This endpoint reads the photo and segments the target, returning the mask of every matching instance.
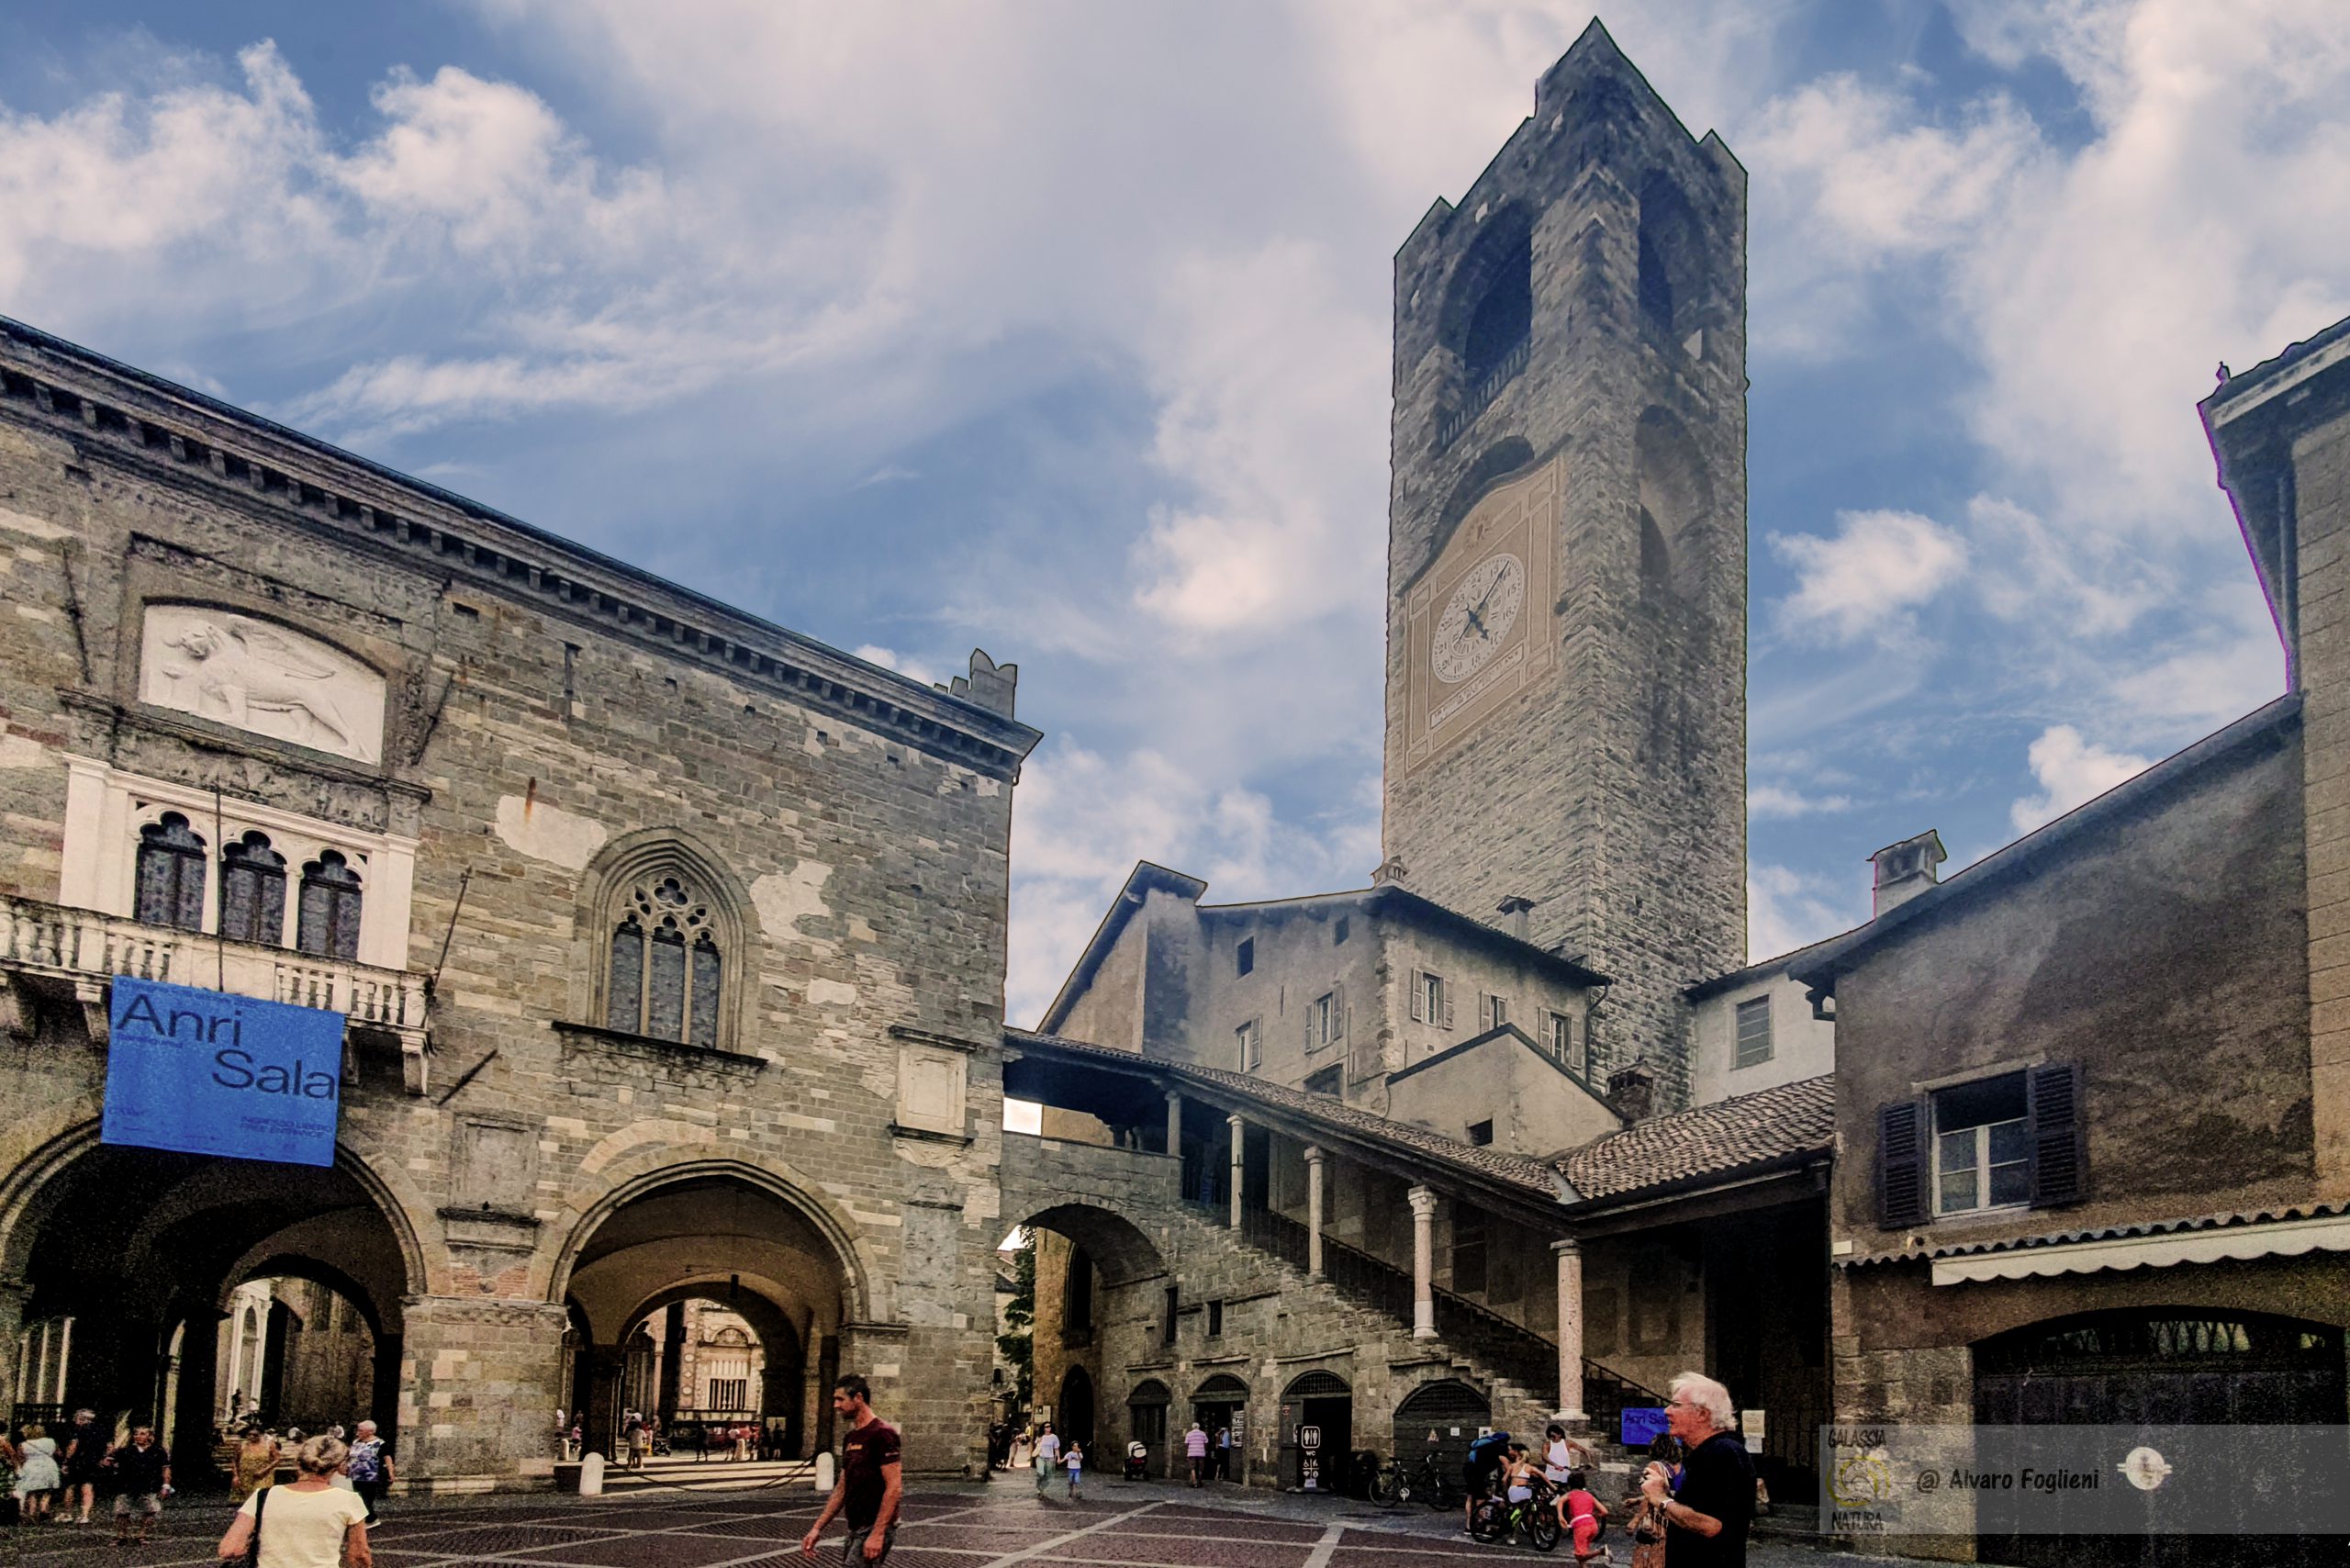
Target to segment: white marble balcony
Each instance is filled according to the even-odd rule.
[[[426,976],[199,934],[29,899],[0,896],[0,1032],[25,1040],[35,1032],[34,998],[47,996],[79,1003],[92,1043],[104,1044],[107,1037],[111,980],[123,975],[345,1014],[347,1051],[364,1036],[397,1046],[402,1056],[404,1082],[410,1093],[423,1093],[428,1049]]]

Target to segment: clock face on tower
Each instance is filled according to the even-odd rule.
[[[1404,767],[1407,772],[1430,762],[1466,738],[1533,681],[1556,670],[1558,651],[1549,611],[1555,597],[1558,510],[1562,487],[1563,459],[1555,458],[1488,489],[1438,547],[1434,560],[1404,589]]]
[[[1525,602],[1526,569],[1517,556],[1506,553],[1493,554],[1477,564],[1461,578],[1441,613],[1432,633],[1431,666],[1438,681],[1457,686],[1484,667],[1505,646]]]

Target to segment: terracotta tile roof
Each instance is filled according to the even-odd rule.
[[[1058,1036],[1007,1028],[1007,1042],[1020,1048],[1046,1047],[1147,1067],[1173,1080],[1189,1081],[1216,1090],[1220,1095],[1259,1103],[1301,1119],[1361,1137],[1386,1141],[1485,1178],[1510,1183],[1549,1197],[1558,1193],[1551,1168],[1540,1161],[1455,1140],[1419,1126],[1393,1120],[1345,1104],[1335,1098],[1280,1086],[1245,1074],[1168,1061]]]
[[[1834,1077],[1826,1074],[1659,1118],[1595,1140],[1557,1159],[1556,1165],[1584,1200],[1606,1198],[1830,1150],[1835,1131]]]

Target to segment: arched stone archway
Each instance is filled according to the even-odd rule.
[[[395,1427],[404,1299],[423,1291],[425,1268],[408,1219],[375,1171],[346,1147],[329,1168],[265,1163],[102,1144],[94,1120],[68,1129],[17,1171],[0,1205],[0,1260],[24,1285],[24,1319],[73,1319],[73,1356],[63,1376],[62,1400],[156,1425],[169,1438],[183,1485],[212,1473],[211,1429],[226,1414],[219,1350],[231,1338],[221,1331],[236,1288],[259,1278],[297,1277],[350,1302],[367,1324],[364,1362],[339,1405],[363,1405],[387,1431]],[[292,1314],[273,1305],[259,1327],[258,1358],[274,1369],[262,1382],[241,1378],[239,1390],[277,1389]]]
[[[702,1299],[730,1304],[767,1345],[787,1352],[764,1365],[756,1419],[782,1422],[793,1439],[810,1431],[820,1447],[831,1443],[832,1412],[823,1390],[839,1370],[845,1326],[855,1320],[859,1292],[853,1252],[834,1232],[826,1212],[800,1193],[750,1167],[709,1162],[657,1171],[618,1188],[589,1208],[574,1228],[554,1273],[562,1302],[587,1340],[576,1355],[569,1398],[581,1416],[589,1448],[610,1453],[624,1404],[655,1406],[666,1396],[677,1411],[675,1373],[644,1373],[663,1382],[630,1384],[630,1337],[649,1321],[657,1322],[652,1361],[660,1367],[678,1304]]]

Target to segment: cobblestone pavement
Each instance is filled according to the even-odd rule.
[[[1089,1479],[1081,1502],[1038,1498],[1024,1476],[986,1484],[917,1485],[909,1497],[890,1562],[897,1568],[1469,1568],[1473,1562],[1545,1561],[1528,1549],[1479,1546],[1460,1533],[1459,1515],[1382,1510],[1356,1502]],[[673,1491],[591,1499],[548,1495],[390,1500],[370,1539],[380,1568],[433,1568],[481,1562],[535,1568],[789,1568],[802,1562],[796,1544],[820,1506],[802,1482],[785,1489],[721,1493]],[[79,1568],[98,1563],[144,1568],[208,1563],[231,1512],[224,1499],[175,1499],[157,1536],[144,1546],[114,1547],[108,1525],[24,1527],[0,1533],[0,1553],[27,1568]],[[1758,1538],[1749,1556],[1753,1568],[1826,1568],[1866,1560],[1782,1540]],[[838,1568],[842,1551],[838,1526],[818,1561]],[[1568,1568],[1573,1558],[1563,1551],[1549,1560]]]

